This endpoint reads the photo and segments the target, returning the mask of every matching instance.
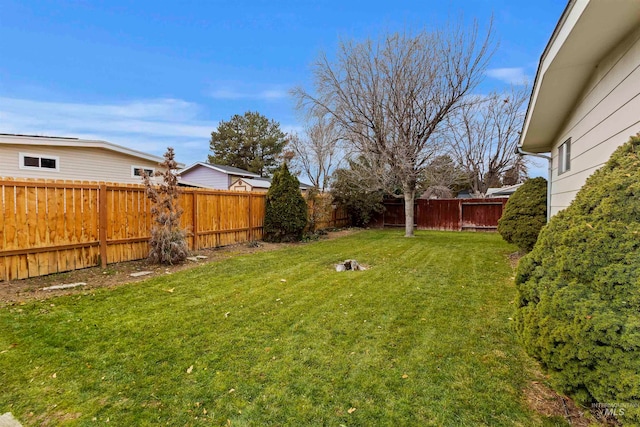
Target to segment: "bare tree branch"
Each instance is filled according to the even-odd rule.
[[[487,189],[501,184],[504,173],[511,168],[517,168],[521,171],[524,166],[520,163],[515,151],[525,114],[524,107],[528,99],[528,87],[512,88],[508,93],[493,93],[484,98],[476,97],[463,105],[458,111],[447,119],[447,133],[445,138],[451,148],[453,157],[466,171],[471,189],[476,196],[483,197],[486,193]]]
[[[305,127],[304,136],[292,134],[289,141],[289,147],[293,152],[292,165],[300,170],[320,192],[324,192],[328,187],[331,175],[340,164],[344,156],[344,151],[342,147],[340,133],[331,118],[327,116],[312,116],[308,119],[310,123]]]

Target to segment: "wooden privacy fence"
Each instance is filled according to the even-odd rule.
[[[350,225],[347,209],[343,206],[336,205],[333,201],[333,199],[330,194],[326,193],[316,195],[314,198],[305,197],[308,207],[308,211],[309,221],[315,223],[315,230],[320,230],[330,228],[338,228]]]
[[[417,229],[446,230],[460,231],[464,230],[479,231],[496,231],[498,222],[508,199],[504,198],[492,198],[488,199],[418,199],[414,206],[414,219]],[[377,226],[405,226],[405,213],[403,200],[398,199],[385,200],[384,204],[385,210],[374,219],[373,224]]]
[[[148,254],[151,225],[150,202],[147,198],[143,186],[103,183],[56,181],[21,181],[0,179],[0,212],[2,219],[0,226],[0,280],[20,279],[99,265],[145,258]],[[183,189],[178,202],[184,212],[181,219],[182,226],[188,230],[188,243],[191,250],[215,247],[261,239],[265,212],[265,193],[217,191],[197,189]]]

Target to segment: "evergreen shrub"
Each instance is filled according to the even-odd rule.
[[[502,216],[498,222],[498,231],[505,241],[516,245],[523,252],[527,252],[531,251],[538,237],[540,231],[546,223],[547,208],[546,204],[547,186],[547,181],[543,178],[534,178],[526,181],[509,199],[506,205]]]
[[[640,425],[640,134],[615,151],[609,161],[589,178],[570,206],[553,217],[547,227],[543,229],[533,250],[520,261],[517,272],[518,306],[515,321],[517,330],[528,352],[539,360],[550,373],[557,387],[586,404],[595,401],[607,405],[617,405],[625,414],[618,419],[624,424]]]
[[[274,173],[271,185],[266,196],[266,208],[264,224],[264,240],[271,242],[288,242],[301,240],[307,223],[307,205],[300,191],[300,184],[297,178],[290,173],[286,163],[283,163],[281,167]]]

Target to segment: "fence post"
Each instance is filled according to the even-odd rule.
[[[251,242],[253,241],[252,218],[252,194],[253,193],[249,192],[248,199],[248,241]]]
[[[199,250],[198,243],[198,193],[194,190],[192,193],[193,198],[192,209],[192,219],[193,241],[193,245],[192,250]]]
[[[99,232],[100,248],[101,268],[106,268],[107,264],[107,220],[108,222],[107,213],[107,188],[106,184],[100,184],[99,189]]]

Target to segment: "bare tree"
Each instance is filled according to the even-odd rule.
[[[312,116],[303,136],[295,134],[291,135],[288,148],[293,151],[294,156],[291,161],[294,167],[299,168],[317,190],[323,193],[328,187],[331,175],[341,162],[344,152],[341,148],[339,131],[329,116]]]
[[[501,185],[503,176],[508,170],[519,175],[527,169],[515,151],[525,114],[524,107],[528,99],[529,90],[525,85],[505,93],[493,93],[484,98],[476,97],[476,102],[468,102],[448,118],[448,131],[445,137],[449,144],[454,158],[466,171],[472,192],[479,197],[484,197],[488,188]]]
[[[447,117],[462,105],[465,97],[481,80],[492,52],[491,29],[484,37],[480,37],[477,24],[466,30],[459,23],[434,31],[415,34],[390,34],[376,41],[352,42],[341,42],[335,59],[331,60],[322,53],[314,66],[315,94],[299,88],[294,91],[301,107],[309,107],[332,117],[345,138],[360,155],[380,160],[399,181],[404,198],[406,217],[405,235],[410,238],[414,232],[413,204],[419,179],[427,164],[438,152],[439,145],[436,136]]]

